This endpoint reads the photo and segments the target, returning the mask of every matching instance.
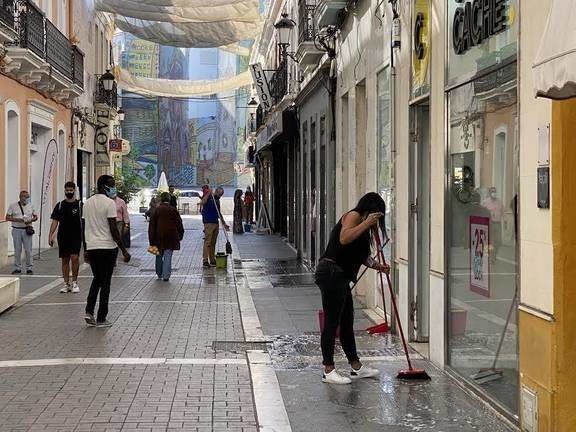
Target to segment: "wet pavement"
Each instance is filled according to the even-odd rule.
[[[80,277],[81,294],[60,294],[61,282],[55,250],[46,252],[36,266],[34,277],[21,277],[23,295],[27,295],[18,307],[0,315],[0,431],[303,431],[480,431],[499,432],[510,431],[482,402],[464,392],[449,377],[419,357],[415,365],[426,368],[433,381],[405,383],[395,379],[396,371],[405,366],[402,350],[395,336],[369,336],[361,330],[373,324],[359,303],[355,312],[360,357],[382,371],[379,380],[367,380],[340,387],[320,383],[320,354],[317,312],[320,308],[320,296],[309,271],[296,260],[293,252],[280,238],[249,234],[234,237],[234,254],[227,271],[201,269],[202,228],[198,217],[185,217],[186,235],[182,250],[174,255],[174,273],[169,284],[155,280],[153,257],[147,253],[146,223],[138,216],[133,216],[132,264],[118,264],[113,280],[109,319],[115,324],[109,329],[86,328],[82,319],[91,270],[85,268]],[[220,238],[219,249],[223,249],[224,241]]]

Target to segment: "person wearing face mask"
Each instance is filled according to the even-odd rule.
[[[12,223],[12,234],[15,252],[14,257],[14,269],[12,274],[22,274],[21,258],[22,250],[24,248],[26,259],[26,273],[30,275],[33,274],[32,241],[34,231],[32,223],[39,219],[31,203],[28,191],[21,191],[19,195],[19,201],[10,205],[5,216],[5,220]]]
[[[125,262],[129,262],[131,258],[122,241],[116,219],[116,206],[112,197],[117,195],[114,178],[108,175],[103,175],[98,178],[97,185],[98,193],[88,199],[83,207],[85,261],[89,263],[93,274],[93,279],[87,299],[85,321],[89,326],[108,327],[112,325],[107,319],[111,280],[117,256],[117,247],[121,250]],[[99,307],[97,317],[94,317],[95,305],[99,296]]]
[[[64,286],[59,292],[66,293],[70,292],[75,293],[79,292],[78,280],[79,264],[79,254],[81,249],[82,237],[81,204],[79,200],[75,199],[76,184],[70,181],[65,184],[65,195],[66,199],[58,203],[55,207],[51,216],[52,222],[49,237],[49,245],[53,247],[56,239],[58,244],[59,254],[62,266],[62,273],[64,280]],[[70,282],[70,266],[72,270],[72,282]]]
[[[124,244],[126,247],[130,247],[127,241],[130,237],[126,238],[126,235],[130,228],[130,221],[128,209],[126,202],[123,198],[118,195],[117,190],[116,193],[112,198],[115,203],[117,214],[116,218],[118,229],[121,235],[124,240]]]

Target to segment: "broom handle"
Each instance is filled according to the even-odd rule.
[[[370,268],[366,267],[364,269],[353,285],[350,289],[351,290],[353,290],[363,277],[369,269]],[[381,247],[382,250],[385,248],[389,241],[389,238]],[[373,259],[377,259],[378,257],[377,253],[373,258]]]
[[[392,285],[389,273],[386,273],[386,277],[391,297],[391,300],[393,307],[399,331],[402,341],[406,357],[408,364],[409,370],[413,370],[411,360],[408,352],[408,348],[402,327],[399,315],[394,293],[393,292]],[[376,237],[377,235],[379,241],[379,232],[376,232]]]
[[[387,315],[385,296],[384,287],[384,283],[383,279],[382,272],[378,272],[380,281],[380,288],[383,305],[385,323],[388,324]],[[377,252],[378,260],[381,264],[385,264],[385,260],[382,246],[381,248],[380,237],[375,235],[375,240],[377,248]]]
[[[219,218],[220,218],[219,224],[223,219],[216,201],[215,200],[213,193],[211,196],[214,202],[214,204],[217,210]],[[223,230],[227,243],[229,240],[227,232],[225,227],[224,225]]]

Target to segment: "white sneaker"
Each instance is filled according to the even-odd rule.
[[[341,375],[335,369],[328,373],[323,372],[322,381],[324,383],[343,385],[349,384],[351,383],[351,379],[343,376]]]
[[[377,369],[371,368],[363,365],[357,370],[351,367],[350,375],[352,379],[372,378],[377,377],[380,375],[380,371]]]
[[[73,281],[71,289],[72,294],[73,293],[79,293],[80,291],[77,281]]]
[[[71,291],[70,285],[68,284],[64,284],[64,286],[60,291],[60,293],[67,293]]]

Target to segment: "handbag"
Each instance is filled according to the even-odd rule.
[[[30,225],[26,225],[25,230],[26,234],[30,236],[34,235],[35,233],[34,227]],[[25,215],[25,214],[22,206],[20,202],[18,202],[18,204],[21,210],[23,218]]]

